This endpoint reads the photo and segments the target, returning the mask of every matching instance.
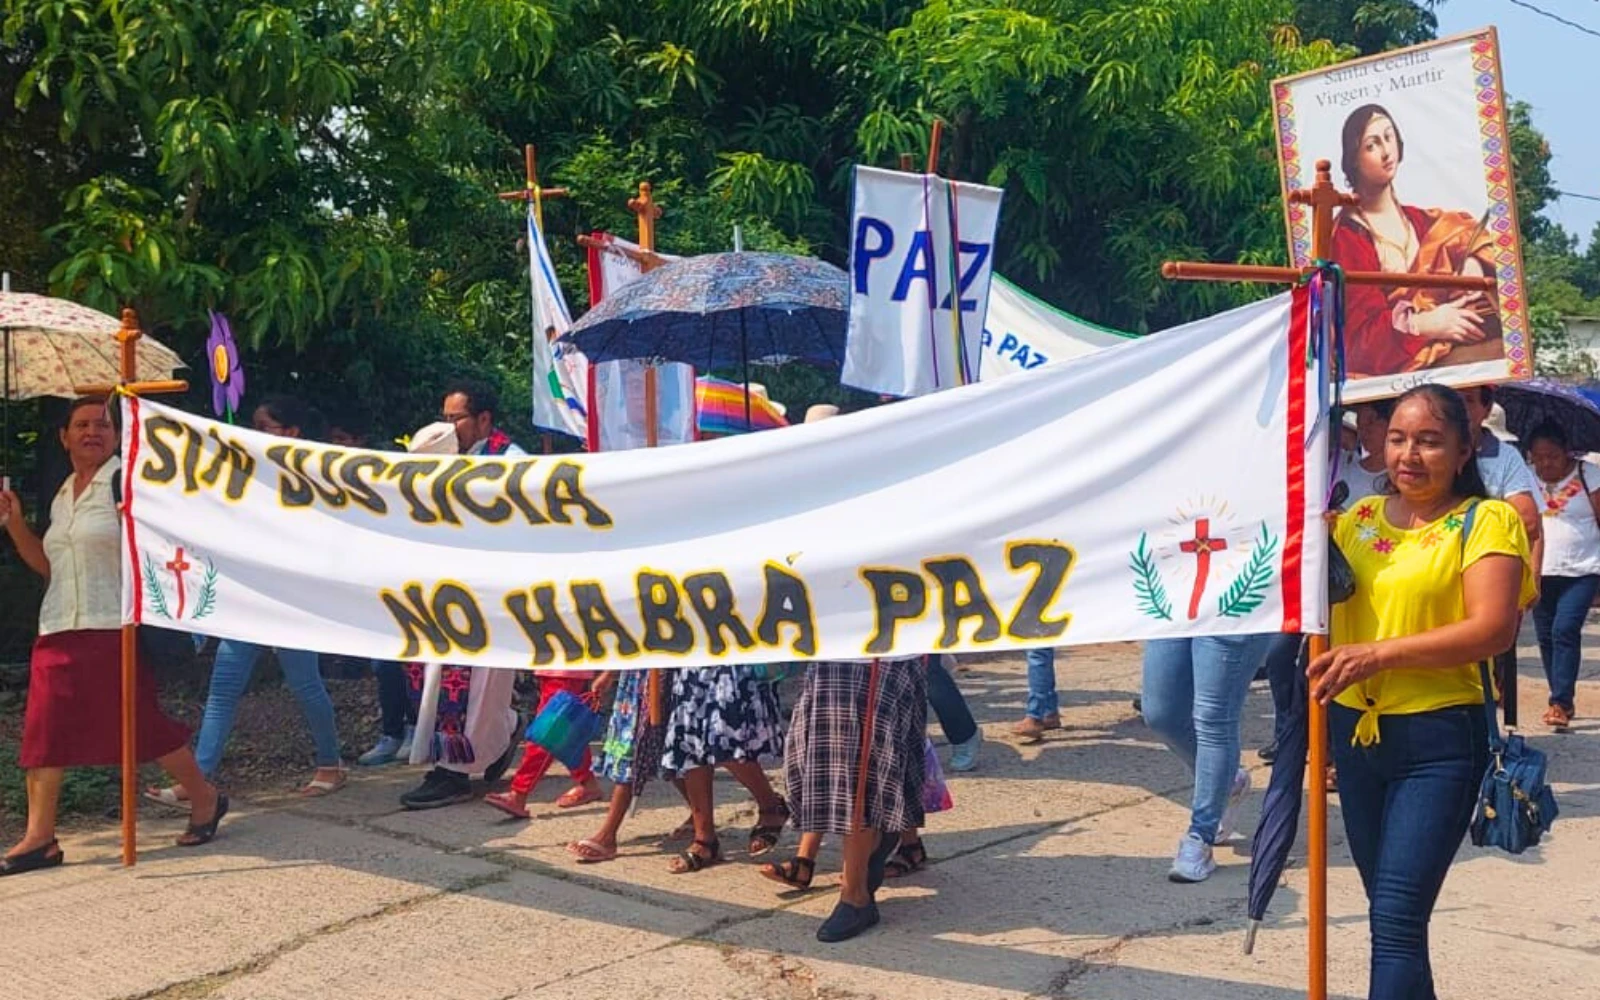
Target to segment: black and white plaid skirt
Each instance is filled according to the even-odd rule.
[[[788,798],[797,830],[842,836],[851,832],[870,664],[858,662],[818,662],[810,665],[792,716],[785,753],[785,770]],[[924,819],[922,796],[926,718],[926,675],[922,659],[883,662],[879,668],[879,688],[873,722],[866,791],[865,825],[893,833],[922,826]]]

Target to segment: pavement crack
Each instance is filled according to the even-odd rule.
[[[264,971],[280,959],[301,949],[321,938],[411,911],[448,897],[474,891],[507,880],[509,872],[497,871],[457,880],[439,890],[400,900],[361,914],[321,926],[293,937],[263,953],[230,967],[152,990],[124,996],[121,1000],[201,1000],[211,996],[233,981]]]

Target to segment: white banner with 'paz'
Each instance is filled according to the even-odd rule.
[[[1007,649],[1177,636],[1324,629],[1325,537],[1319,526],[1327,421],[1315,421],[1317,367],[1307,367],[1303,314],[1283,296],[1081,359],[818,423],[675,448],[600,455],[506,458],[403,455],[334,447],[226,426],[147,401],[127,400],[123,439],[130,556],[123,567],[127,619],[252,642],[385,659],[418,659],[500,667],[668,667]]]
[[[855,170],[850,268],[852,286],[846,354],[841,379],[844,384],[876,393],[908,397],[978,381],[983,320],[988,307],[994,241],[1003,191],[997,188],[949,181],[932,174],[914,174],[857,166]]]

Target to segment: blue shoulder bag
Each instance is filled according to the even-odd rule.
[[[1487,659],[1479,661],[1479,669],[1488,728],[1490,764],[1481,782],[1469,831],[1471,842],[1476,846],[1495,847],[1516,855],[1537,844],[1559,815],[1559,808],[1547,781],[1547,756],[1529,745],[1519,733],[1502,736],[1498,724],[1495,691]],[[1477,508],[1475,503],[1466,513],[1461,533],[1462,564]]]

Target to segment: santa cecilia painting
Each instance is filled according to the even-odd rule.
[[[1363,104],[1350,113],[1343,124],[1341,166],[1347,188],[1359,198],[1359,204],[1341,211],[1333,231],[1333,256],[1346,268],[1354,270],[1485,276],[1493,273],[1493,239],[1487,212],[1477,217],[1466,211],[1406,204],[1396,188],[1395,177],[1406,156],[1405,135],[1395,117],[1380,104]],[[1499,307],[1492,292],[1444,292],[1427,288],[1355,286],[1348,289],[1346,304],[1347,365],[1353,377],[1396,374],[1449,364],[1498,359],[1502,353]]]

